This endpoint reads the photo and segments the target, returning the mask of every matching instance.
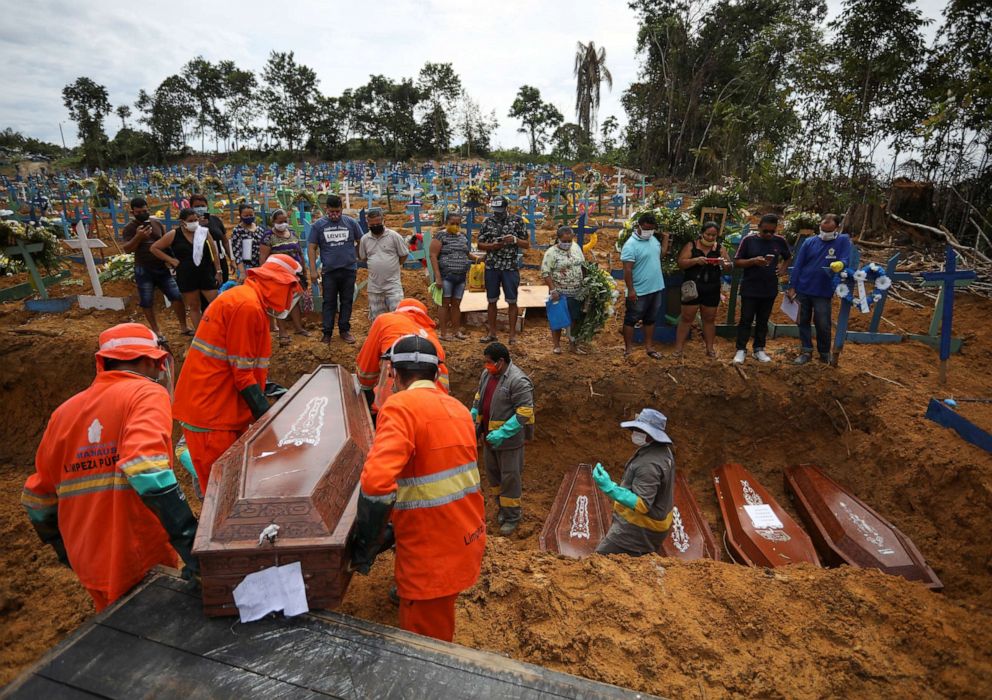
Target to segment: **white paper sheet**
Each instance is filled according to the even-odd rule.
[[[776,529],[783,529],[783,524],[777,517],[769,504],[760,504],[758,505],[745,505],[743,506],[749,517],[754,528],[759,529],[769,528]]]
[[[242,261],[249,262],[251,258],[252,248],[252,241],[249,239],[243,239],[242,242],[242,246],[241,255]]]
[[[787,315],[793,322],[796,322],[798,318],[799,308],[798,302],[790,300],[787,296],[783,295],[780,310]]]
[[[282,611],[285,616],[289,618],[309,611],[300,561],[283,566],[272,567],[247,575],[233,591],[234,599],[239,611],[241,622],[245,623],[260,619],[271,612]]]

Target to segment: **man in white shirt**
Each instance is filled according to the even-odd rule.
[[[401,278],[401,269],[409,254],[409,250],[403,237],[395,231],[384,227],[382,209],[372,208],[366,213],[369,226],[369,234],[362,237],[359,246],[359,259],[366,262],[368,266],[368,296],[369,318],[373,320],[382,313],[395,311],[404,296]]]

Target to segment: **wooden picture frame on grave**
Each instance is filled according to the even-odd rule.
[[[710,221],[716,222],[718,220],[714,216],[719,216],[719,236],[723,236],[725,227],[728,217],[728,211],[726,208],[718,207],[703,207],[700,212],[700,224]]]

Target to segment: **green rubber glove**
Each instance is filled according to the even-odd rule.
[[[192,513],[184,494],[177,483],[163,490],[141,494],[141,498],[145,505],[155,514],[169,538],[170,543],[182,559],[185,565],[183,578],[197,578],[201,572],[198,560],[192,553],[193,545],[198,522]]]
[[[600,463],[597,463],[593,471],[593,479],[599,489],[609,498],[631,509],[636,509],[638,501],[638,496],[628,489],[614,483],[612,479]]]
[[[477,408],[473,407],[470,412],[472,417],[473,423],[477,423],[478,419],[479,413]]]
[[[497,448],[507,439],[515,435],[520,431],[522,427],[519,423],[515,414],[499,428],[490,432],[485,439],[494,447]]]
[[[382,549],[384,539],[392,536],[388,524],[395,500],[395,493],[387,497],[370,497],[360,491],[354,526],[350,538],[352,552],[350,570],[367,575],[375,559]]]

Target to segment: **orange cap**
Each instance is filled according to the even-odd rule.
[[[155,360],[159,360],[167,356],[168,352],[160,347],[158,338],[152,330],[140,323],[124,323],[112,327],[102,332],[99,337],[99,349],[96,354],[98,369],[103,371],[103,359],[132,360],[142,357],[148,357]]]

